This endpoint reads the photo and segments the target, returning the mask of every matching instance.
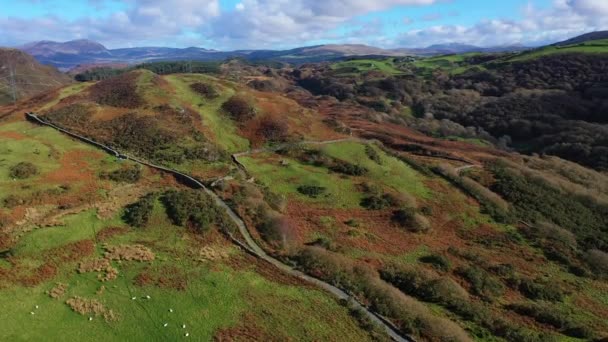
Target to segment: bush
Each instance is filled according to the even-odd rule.
[[[393,222],[406,229],[413,232],[427,232],[430,228],[430,222],[423,216],[417,213],[415,209],[409,208],[404,209],[400,209],[393,212],[392,218]]]
[[[380,155],[374,147],[370,145],[366,145],[365,147],[365,151],[367,155],[370,159],[371,160],[380,165],[382,165],[382,160]]]
[[[453,167],[449,165],[440,165],[433,170],[443,176],[480,202],[482,209],[482,211],[493,217],[497,222],[511,222],[510,212],[509,214],[510,208],[509,203],[486,187],[467,177],[461,177]]]
[[[10,177],[18,179],[25,179],[29,178],[38,174],[38,168],[33,164],[29,162],[20,162],[10,168],[9,172]]]
[[[469,296],[466,290],[449,278],[441,278],[431,272],[425,270],[395,265],[391,265],[382,269],[380,273],[381,277],[398,288],[405,293],[425,301],[442,304],[447,306],[456,301],[464,300],[468,300]]]
[[[562,191],[552,186],[547,182],[535,177],[528,177],[517,171],[501,165],[495,165],[493,169],[495,181],[492,189],[512,203],[515,209],[515,214],[519,220],[532,223],[549,221],[562,228],[566,229],[575,235],[578,245],[586,249],[608,250],[608,234],[597,234],[604,231],[608,224],[608,206],[592,202],[568,192]],[[560,234],[561,238],[566,237]]]
[[[563,300],[564,295],[563,291],[559,285],[554,282],[547,283],[543,281],[528,279],[521,279],[518,288],[521,293],[527,297],[535,300],[554,301],[554,302]]]
[[[591,269],[600,277],[608,277],[608,253],[598,250],[591,250],[586,253],[585,258]]]
[[[419,260],[421,262],[430,264],[434,267],[440,270],[445,272],[449,271],[451,265],[448,259],[444,256],[435,254],[431,254],[431,255],[421,257]]]
[[[190,88],[195,92],[199,94],[208,99],[213,99],[219,96],[219,95],[216,89],[212,86],[210,84],[197,82],[190,85]]]
[[[566,312],[562,309],[554,305],[547,303],[521,303],[519,304],[512,304],[507,307],[519,314],[534,318],[537,322],[550,325],[558,329],[563,333],[573,337],[583,338],[587,339],[593,337],[593,331],[575,320],[572,312]]]
[[[489,301],[493,300],[497,297],[502,296],[505,290],[503,285],[500,281],[495,279],[484,270],[478,267],[473,266],[466,268],[460,268],[456,270],[456,273],[463,277],[466,281],[470,283],[472,292],[483,299]]]
[[[307,247],[298,254],[296,259],[299,266],[311,274],[327,281],[349,292],[360,294],[370,303],[371,309],[386,317],[397,324],[400,331],[405,334],[410,334],[423,340],[438,341],[471,341],[465,331],[454,323],[444,318],[435,317],[423,304],[413,298],[406,295],[377,277],[376,272],[365,266],[360,266],[345,257],[318,247]]]
[[[102,173],[101,178],[108,179],[117,182],[131,183],[132,184],[136,183],[140,180],[141,176],[141,168],[136,166],[131,167],[127,167],[116,170],[109,173]]]
[[[95,84],[89,88],[93,100],[102,105],[106,105],[115,107],[132,108],[136,108],[144,104],[144,100],[137,92],[137,84],[139,73],[137,72],[129,72],[102,81]]]
[[[256,226],[260,234],[267,242],[284,247],[293,237],[295,230],[288,218],[278,215],[267,215],[262,220],[262,222]]]
[[[311,185],[302,185],[297,188],[298,192],[312,198],[316,198],[325,193],[326,189],[327,188],[319,186]]]
[[[165,193],[162,197],[162,201],[166,208],[169,217],[175,225],[182,226],[189,226],[200,232],[208,231],[213,224],[224,219],[222,213],[208,196],[202,192],[193,190],[188,190],[182,191],[172,190]]]
[[[264,137],[267,141],[276,142],[282,142],[286,140],[288,136],[288,125],[286,121],[282,119],[267,116],[262,118],[259,124],[257,131],[257,135]]]
[[[240,95],[234,95],[229,99],[222,105],[222,109],[226,111],[230,116],[234,120],[239,123],[242,123],[254,117],[256,113],[255,109],[246,98]]]
[[[370,210],[380,210],[398,205],[399,203],[397,199],[393,196],[389,194],[384,194],[380,196],[374,195],[363,198],[360,204],[363,207]]]
[[[334,164],[330,169],[335,172],[353,176],[361,176],[366,175],[368,171],[365,167],[358,165],[349,163],[344,161],[336,160]]]
[[[158,195],[154,193],[151,193],[146,195],[140,199],[136,202],[126,207],[123,216],[123,220],[130,225],[137,227],[141,227],[145,226],[148,222],[153,210],[155,201],[158,197]]]

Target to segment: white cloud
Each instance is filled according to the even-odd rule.
[[[521,20],[511,20],[488,18],[470,26],[448,25],[432,25],[423,29],[409,30],[407,26],[413,22],[409,16],[400,21],[392,23],[377,21],[361,22],[357,17],[375,11],[382,11],[398,6],[427,6],[447,0],[242,0],[229,11],[221,11],[219,0],[121,0],[129,5],[128,9],[116,12],[104,18],[85,18],[71,21],[52,16],[30,19],[0,17],[0,45],[13,45],[35,40],[51,39],[61,41],[80,38],[87,38],[99,41],[110,47],[159,44],[176,46],[195,44],[215,48],[271,48],[309,44],[321,41],[348,42],[365,42],[393,47],[398,46],[409,47],[430,45],[435,43],[458,42],[482,45],[495,45],[521,42],[531,44],[558,40],[589,31],[608,28],[608,0],[555,0],[549,8],[537,8],[530,4],[521,8]],[[109,8],[103,0],[90,0],[94,6]],[[396,27],[403,33],[387,35],[387,27]],[[436,19],[432,16],[426,19]]]
[[[590,31],[608,29],[608,1],[600,0],[555,0],[552,6],[547,9],[540,9],[529,4],[522,9],[522,20],[489,19],[483,20],[472,26],[444,25],[437,25],[426,28],[404,32],[396,41],[396,45],[411,47],[421,47],[439,43],[455,42],[485,46],[493,46],[507,44],[522,43],[532,45],[557,41]]]

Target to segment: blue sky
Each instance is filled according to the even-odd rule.
[[[150,45],[179,47],[194,46],[221,49],[250,48],[282,48],[325,43],[360,43],[386,47],[420,47],[438,43],[462,43],[486,46],[493,45],[516,44],[536,45],[561,39],[588,31],[607,28],[608,0],[517,0],[499,1],[477,0],[220,0],[15,0],[0,0],[0,45],[14,46],[37,40],[52,40],[61,41],[86,38],[98,41],[111,48]]]

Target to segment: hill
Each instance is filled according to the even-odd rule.
[[[84,54],[89,55],[110,55],[110,52],[101,44],[90,40],[82,39],[80,40],[76,40],[64,42],[42,41],[30,43],[20,47],[20,49],[32,55],[42,57],[51,57],[58,54],[71,55],[80,55]]]
[[[13,102],[14,98],[18,100],[27,97],[35,95],[71,83],[70,77],[61,73],[53,67],[49,66],[43,66],[31,56],[19,50],[0,48],[0,105],[7,104]]]
[[[33,43],[25,45],[21,49],[35,56],[41,63],[53,65],[66,71],[79,65],[106,64],[136,64],[144,62],[192,60],[196,61],[221,61],[232,58],[243,58],[253,61],[271,61],[298,64],[340,60],[351,57],[362,56],[374,57],[383,56],[391,57],[420,56],[434,56],[444,54],[471,52],[480,52],[519,51],[526,48],[519,46],[506,46],[490,48],[483,48],[469,45],[455,44],[434,45],[423,49],[385,49],[359,44],[331,44],[297,48],[286,50],[250,50],[220,51],[195,47],[184,48],[148,47],[142,47],[111,49],[106,49],[103,45],[86,40],[79,40],[62,43],[46,41]]]
[[[588,85],[591,75],[605,74],[596,60],[557,58],[502,64],[499,69],[471,70],[452,76],[437,69],[432,79],[417,73],[416,61],[396,57],[344,62],[275,67],[236,60],[220,65],[213,74],[189,73],[156,74],[146,69],[131,70],[101,81],[80,83],[0,110],[0,138],[9,141],[0,175],[2,228],[5,260],[0,259],[0,295],[11,310],[0,316],[12,329],[0,331],[1,338],[28,335],[60,334],[41,327],[45,324],[24,325],[31,317],[23,303],[45,322],[64,316],[63,330],[74,334],[87,324],[100,336],[123,336],[132,339],[174,338],[184,323],[203,339],[292,338],[373,340],[386,339],[360,312],[340,306],[330,296],[254,258],[235,244],[246,236],[222,218],[199,190],[189,190],[169,173],[105,155],[80,142],[25,121],[22,112],[35,111],[45,120],[134,157],[186,173],[200,179],[239,216],[254,242],[276,258],[349,293],[396,325],[401,334],[428,341],[601,339],[607,335],[606,311],[608,234],[607,175],[554,156],[559,150],[550,148],[544,155],[510,153],[510,148],[533,152],[537,145],[588,131],[601,140],[601,114],[603,91]],[[104,310],[99,316],[69,308],[78,298],[100,302]],[[134,248],[150,260],[114,260]],[[472,63],[485,55],[472,54],[453,63]],[[571,90],[555,93],[555,87],[564,86],[567,78]],[[208,319],[195,321],[186,318],[202,312]],[[150,329],[131,329],[136,319]],[[598,140],[594,156],[600,156],[602,142]],[[511,140],[498,135],[508,128]],[[44,292],[59,293],[57,300]]]
[[[562,46],[575,45],[583,43],[590,41],[608,39],[608,31],[595,31],[597,32],[592,32],[581,35],[558,43],[552,44],[552,46]]]

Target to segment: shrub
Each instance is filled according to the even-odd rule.
[[[136,183],[140,180],[141,176],[141,168],[136,166],[131,167],[126,167],[113,171],[109,173],[102,173],[100,178],[109,179],[116,182],[132,183]]]
[[[259,124],[257,131],[258,135],[264,137],[267,141],[276,142],[282,142],[286,140],[288,136],[288,125],[286,121],[282,119],[267,116],[262,118]]]
[[[104,80],[95,84],[89,88],[93,100],[100,104],[116,107],[131,108],[136,108],[144,104],[144,100],[137,92],[137,83],[139,72],[130,72]]]
[[[198,82],[190,85],[190,88],[195,92],[199,94],[208,99],[213,99],[219,96],[219,95],[217,91],[214,87],[209,84],[205,83]]]
[[[380,196],[374,195],[363,198],[360,204],[363,207],[370,210],[379,210],[398,205],[399,203],[395,197],[389,194],[384,194]]]
[[[591,268],[598,276],[603,277],[608,277],[608,253],[598,250],[591,250],[586,253],[585,259]]]
[[[361,266],[341,255],[316,247],[307,247],[298,254],[296,259],[300,267],[312,274],[350,292],[360,294],[369,301],[371,309],[395,322],[402,333],[411,334],[424,340],[439,341],[471,341],[467,334],[456,324],[446,319],[433,316],[431,312],[421,303],[413,298],[406,295],[377,277],[376,272],[365,266]]]
[[[145,226],[148,222],[153,210],[155,201],[158,197],[158,195],[154,193],[150,193],[141,198],[136,202],[126,207],[123,216],[123,220],[130,225],[137,227],[141,227]]]
[[[391,265],[382,269],[380,273],[381,277],[398,288],[405,293],[413,296],[425,301],[442,304],[448,306],[457,301],[468,300],[469,296],[466,290],[449,278],[441,278],[431,272],[425,270],[395,265]]]
[[[29,162],[20,162],[10,168],[9,172],[10,177],[18,179],[25,179],[29,178],[38,174],[38,168],[33,164]]]
[[[361,176],[365,175],[368,171],[365,167],[355,164],[352,164],[344,161],[336,160],[333,165],[330,169],[335,172],[353,176]]]
[[[558,329],[563,333],[573,337],[583,338],[587,339],[592,338],[594,334],[592,330],[576,321],[572,312],[566,312],[562,309],[554,305],[545,302],[543,303],[522,303],[509,305],[508,308],[520,314],[534,318],[537,322],[541,323],[548,324]]]
[[[365,147],[365,151],[367,155],[370,159],[371,160],[380,165],[382,165],[382,160],[380,155],[374,147],[370,145],[366,145]]]
[[[167,192],[162,196],[162,200],[167,210],[168,215],[175,225],[182,226],[190,226],[199,232],[203,232],[209,230],[212,224],[217,223],[221,220],[223,221],[223,217],[220,210],[207,195],[200,191],[190,190],[180,191],[172,190]]]
[[[311,185],[302,185],[297,188],[298,192],[312,198],[316,198],[325,193],[326,189],[327,188],[319,186]]]
[[[497,164],[493,167],[494,176],[496,181],[491,189],[502,195],[514,205],[516,218],[528,222],[545,222],[549,221],[573,233],[576,237],[578,245],[586,249],[608,250],[608,234],[598,234],[598,232],[603,231],[608,224],[608,206],[602,205],[588,201],[581,197],[555,188],[541,179],[528,177],[516,171]]]
[[[528,279],[521,279],[518,288],[521,293],[527,297],[531,299],[537,300],[552,301],[562,301],[564,296],[563,290],[561,288],[557,283],[553,282],[547,283],[543,281]]]
[[[435,254],[430,255],[419,258],[419,261],[430,264],[434,267],[442,271],[449,271],[451,265],[448,259],[444,256]]]
[[[266,215],[266,216],[261,223],[256,226],[261,235],[267,242],[282,246],[286,246],[289,240],[293,239],[294,232],[295,230],[290,221],[286,217],[278,215]]]
[[[427,232],[430,228],[430,222],[423,216],[417,213],[415,209],[409,208],[405,208],[394,211],[392,217],[393,222],[406,229],[413,232]]]
[[[239,123],[242,123],[254,117],[256,113],[255,109],[246,98],[240,95],[234,95],[229,99],[222,105],[222,109],[226,111],[230,116],[234,120]]]
[[[490,301],[500,296],[504,293],[504,287],[502,283],[492,277],[484,270],[478,267],[473,266],[466,268],[460,268],[456,270],[456,273],[463,277],[466,281],[470,283],[473,293],[485,300]]]
[[[467,193],[475,198],[480,202],[483,211],[499,222],[509,222],[511,219],[509,212],[510,208],[508,203],[497,194],[482,185],[467,177],[461,177],[455,169],[448,165],[440,165],[433,169],[435,171],[449,180],[454,184],[458,186]]]

